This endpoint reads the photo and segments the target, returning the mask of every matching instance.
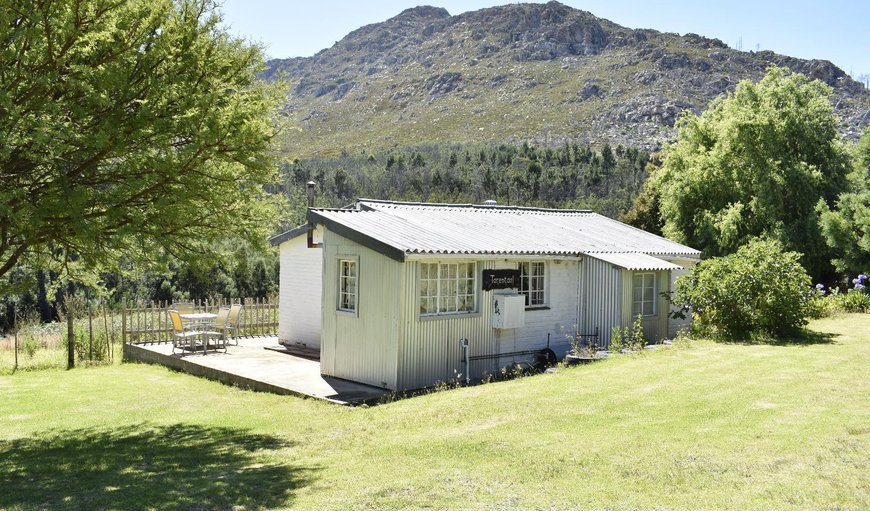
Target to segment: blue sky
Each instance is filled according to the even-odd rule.
[[[631,28],[649,28],[682,34],[691,32],[720,39],[734,48],[742,38],[743,50],[767,50],[802,58],[826,59],[856,76],[870,72],[870,0],[786,1],[740,0],[718,1],[662,0],[563,0],[563,3]],[[414,0],[320,0],[316,1],[276,0],[225,0],[222,9],[231,32],[263,44],[271,57],[309,56],[332,45],[351,31],[364,25],[385,20],[407,8],[419,5],[443,6],[452,14],[513,2],[476,0],[464,1]]]

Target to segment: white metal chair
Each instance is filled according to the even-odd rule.
[[[240,304],[234,304],[230,307],[225,326],[225,330],[228,334],[232,331],[235,345],[238,345],[238,335],[240,319],[240,314],[244,306]]]
[[[218,312],[217,316],[212,323],[209,324],[209,329],[213,331],[212,333],[219,334],[216,336],[220,341],[221,346],[226,350],[228,339],[228,335],[230,328],[228,321],[231,310],[231,307],[221,307]]]
[[[173,355],[175,352],[176,348],[181,347],[182,353],[185,347],[189,347],[191,351],[195,351],[197,345],[197,341],[201,338],[200,332],[193,331],[187,329],[181,319],[180,314],[177,310],[169,309],[168,314],[172,323],[174,333],[173,342]]]

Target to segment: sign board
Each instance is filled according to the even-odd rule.
[[[483,270],[483,290],[487,291],[497,289],[519,288],[520,284],[520,270],[506,270]]]

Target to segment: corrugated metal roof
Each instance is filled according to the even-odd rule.
[[[359,233],[365,238],[394,248],[406,254],[470,254],[563,255],[606,253],[638,253],[698,257],[699,251],[638,229],[590,211],[580,210],[563,210],[493,206],[432,204],[378,201],[360,199],[356,209],[312,209],[320,221],[334,222],[351,231]]]
[[[678,270],[683,268],[680,266],[649,255],[640,253],[599,253],[597,254],[590,254],[591,257],[607,262],[624,269],[636,271]]]

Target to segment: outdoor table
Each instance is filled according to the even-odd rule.
[[[217,314],[209,313],[187,313],[178,315],[184,321],[189,323],[193,331],[205,331],[208,324],[216,318],[217,318]],[[203,355],[207,354],[208,337],[203,336]]]

